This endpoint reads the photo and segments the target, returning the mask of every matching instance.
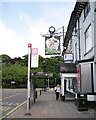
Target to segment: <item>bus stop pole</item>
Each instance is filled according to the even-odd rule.
[[[31,45],[32,47],[31,43],[28,43],[28,74],[27,87],[27,113],[24,115],[31,115],[31,113],[29,113],[30,103],[30,67],[31,61],[30,63],[31,58],[30,60],[31,56]]]

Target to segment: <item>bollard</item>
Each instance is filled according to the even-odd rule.
[[[46,88],[44,88],[44,92],[46,92]]]
[[[37,98],[37,92],[36,90],[35,98]]]
[[[41,89],[40,91],[40,96],[41,94]]]

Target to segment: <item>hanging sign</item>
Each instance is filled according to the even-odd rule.
[[[60,37],[53,37],[51,38],[45,37],[45,55],[60,55]]]
[[[32,48],[31,63],[31,67],[33,68],[37,68],[38,66],[38,48]]]

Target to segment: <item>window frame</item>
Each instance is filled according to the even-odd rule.
[[[84,10],[84,20],[85,20],[89,13],[91,9],[90,6],[90,2],[87,2],[85,7]]]
[[[93,44],[92,44],[92,25],[91,24],[87,27],[86,31],[85,31],[84,36],[85,36],[85,55],[90,52],[92,49],[94,47],[92,46]],[[87,49],[88,46],[87,46],[88,44],[87,43],[88,42],[88,39],[91,40],[91,45],[89,49]],[[86,34],[87,34],[87,37],[86,37]],[[91,33],[91,35],[89,35]],[[89,31],[88,30],[89,30]],[[88,33],[89,32],[89,33]],[[91,39],[90,39],[91,38]]]

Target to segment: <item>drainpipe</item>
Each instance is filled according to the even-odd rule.
[[[95,7],[94,14],[94,61],[96,65],[96,2],[94,2],[94,9]]]
[[[81,60],[81,56],[80,43],[80,22],[78,18],[78,34],[79,46],[79,60]]]

